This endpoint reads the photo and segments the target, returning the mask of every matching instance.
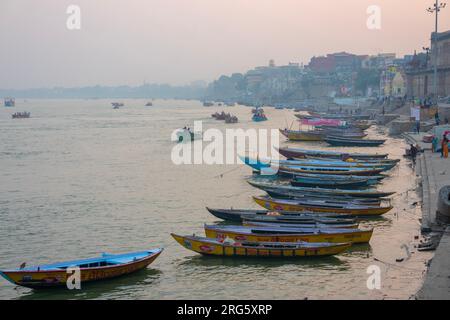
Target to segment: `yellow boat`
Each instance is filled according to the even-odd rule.
[[[285,242],[281,243],[271,242],[232,242],[226,241],[222,242],[215,239],[192,236],[180,236],[175,234],[171,234],[174,239],[182,246],[188,249],[201,254],[230,257],[248,257],[269,258],[304,257],[327,256],[335,255],[343,252],[351,246],[351,243],[307,243],[303,242],[289,243]]]
[[[333,243],[368,243],[373,233],[373,229],[366,230],[354,229],[306,229],[284,228],[257,227],[235,226],[228,226],[204,225],[206,237],[221,240],[228,238],[238,241],[267,242],[286,242]]]
[[[279,129],[281,133],[282,134],[290,140],[293,141],[323,141],[326,135],[323,131],[296,131],[284,129]]]
[[[394,207],[390,205],[382,207],[382,206],[345,205],[343,206],[333,205],[325,206],[308,204],[308,202],[302,203],[297,200],[273,199],[269,197],[253,197],[254,201],[259,205],[271,211],[280,211],[301,212],[305,211],[312,212],[330,212],[347,214],[357,216],[377,216],[382,215],[390,211]]]

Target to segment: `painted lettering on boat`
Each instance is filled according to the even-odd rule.
[[[207,252],[211,252],[214,251],[215,247],[213,246],[205,245],[201,245],[199,248],[201,251],[209,253]]]

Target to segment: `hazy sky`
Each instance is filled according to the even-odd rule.
[[[411,53],[429,45],[430,33],[434,27],[434,17],[424,10],[434,2],[431,0],[0,0],[0,88],[22,88],[56,86],[111,85],[125,84],[136,85],[144,82],[182,84],[197,80],[209,81],[223,74],[242,72],[259,65],[266,65],[271,58],[279,65],[293,62],[308,63],[311,56],[340,51],[346,51],[359,54],[372,54],[380,52],[395,52],[401,55]],[[81,7],[81,30],[69,31],[66,26],[66,9],[71,3]],[[369,30],[366,25],[368,15],[366,11],[369,5],[380,5],[382,14],[380,30]],[[450,6],[441,13],[441,31],[450,29]]]

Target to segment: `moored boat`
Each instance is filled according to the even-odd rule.
[[[304,158],[307,156],[319,157],[324,158],[347,159],[349,158],[354,159],[383,159],[387,158],[388,154],[377,154],[355,153],[350,153],[327,151],[315,150],[311,150],[295,148],[279,148],[278,150],[280,154],[281,154],[287,158]]]
[[[301,211],[318,212],[330,212],[343,213],[356,216],[377,216],[382,215],[388,212],[393,208],[391,205],[381,206],[357,205],[351,204],[339,206],[339,205],[328,204],[322,203],[293,200],[285,199],[279,199],[268,197],[253,197],[254,201],[261,206],[269,210],[296,211],[303,212]]]
[[[174,239],[182,246],[195,252],[205,255],[211,255],[229,257],[246,257],[269,258],[291,258],[304,257],[327,256],[335,255],[343,252],[351,246],[350,242],[340,243],[317,243],[295,242],[291,243],[285,242],[276,242],[228,241],[230,240],[220,241],[215,239],[202,237],[190,236],[180,236],[175,234],[171,234]]]
[[[316,130],[308,131],[297,131],[285,129],[279,129],[280,133],[290,140],[293,141],[321,141],[325,138],[326,134],[322,131],[314,131]]]
[[[327,167],[360,168],[370,168],[377,167],[389,170],[396,166],[397,162],[372,162],[368,163],[363,161],[346,161],[335,159],[319,158],[313,159],[285,160],[278,160],[266,159],[262,160],[248,157],[239,156],[240,160],[250,167],[255,170],[261,170],[266,168],[284,166],[310,166]]]
[[[281,165],[279,170],[286,173],[290,173],[294,174],[299,173],[311,173],[325,175],[346,175],[367,176],[376,175],[384,171],[384,168],[374,167],[370,168],[370,167],[355,168],[343,167],[335,167],[313,166],[304,166],[300,165],[292,166],[285,166]]]
[[[230,238],[236,241],[280,242],[300,242],[298,241],[311,242],[341,243],[345,242],[362,243],[367,243],[370,241],[373,231],[372,229],[367,230],[353,229],[316,229],[312,228],[308,229],[290,228],[251,227],[241,226],[221,226],[205,225],[204,227],[206,236],[209,238],[222,239]]]
[[[341,189],[362,188],[367,187],[372,184],[370,179],[364,178],[360,179],[338,180],[331,180],[311,178],[306,177],[296,176],[291,181],[291,185],[295,187],[317,187],[328,188]],[[375,179],[375,183],[377,182]]]
[[[252,217],[257,216],[262,217],[271,216],[283,218],[289,217],[290,218],[296,219],[296,221],[310,221],[324,223],[331,223],[336,222],[337,219],[345,219],[350,217],[350,215],[344,214],[340,214],[329,212],[315,213],[317,212],[300,212],[278,211],[278,212],[266,210],[246,209],[215,209],[206,207],[206,209],[214,216],[220,219],[225,221],[242,222],[242,219],[246,217]]]
[[[298,192],[288,191],[280,189],[269,189],[264,191],[271,197],[281,199],[309,200],[316,201],[323,201],[327,203],[336,204],[349,204],[372,205],[380,205],[384,199],[378,198],[367,198],[355,197],[343,195],[331,195],[321,194],[318,192]]]
[[[296,187],[287,185],[283,185],[271,183],[258,182],[254,181],[246,181],[251,185],[267,192],[274,191],[287,191],[295,193],[317,193],[322,195],[331,196],[344,196],[360,198],[381,198],[388,197],[396,193],[394,192],[384,192],[376,190],[357,190],[351,189],[347,190],[339,189],[333,189],[314,187],[315,188],[305,187]]]
[[[324,141],[333,146],[347,146],[351,147],[355,146],[360,147],[377,147],[385,143],[386,139],[356,139],[346,138],[335,136],[327,136],[324,140]]]
[[[358,224],[342,224],[344,225],[336,224],[329,224],[329,225],[317,223],[311,223],[307,224],[301,223],[275,223],[267,222],[255,221],[244,219],[242,224],[245,226],[259,227],[282,228],[299,228],[301,229],[305,228],[328,229],[354,229],[358,228]]]
[[[325,227],[336,226],[342,226],[345,228],[347,228],[343,226],[356,226],[355,219],[347,218],[341,218],[335,219],[331,218],[309,217],[311,218],[306,217],[291,215],[261,215],[255,214],[253,215],[249,214],[241,216],[243,224],[245,222],[271,223],[274,224],[288,224],[303,225],[307,224],[312,225],[319,224]]]
[[[122,276],[145,268],[155,260],[159,256],[163,249],[155,249],[153,250],[120,254],[103,254],[98,258],[70,261],[8,270],[1,270],[0,275],[12,283],[21,286],[32,288],[40,288],[60,286],[64,286],[72,273],[68,273],[67,269],[71,267],[78,267],[80,270],[80,279],[81,283],[97,281]]]

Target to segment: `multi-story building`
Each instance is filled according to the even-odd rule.
[[[361,68],[361,61],[366,56],[357,56],[357,55],[345,52],[341,52],[337,53],[329,54],[327,56],[313,57],[310,62],[308,66],[312,72],[321,73],[349,72],[354,72]]]
[[[407,69],[407,79],[408,95],[421,98],[432,96],[434,93],[434,66],[437,65],[438,72],[437,83],[437,92],[440,97],[450,96],[450,30],[442,33],[432,33],[431,36],[432,41],[430,55],[422,54],[422,61],[418,61],[417,57],[414,58]],[[425,61],[423,61],[424,55],[426,56]],[[435,55],[437,55],[437,59],[436,61]]]

